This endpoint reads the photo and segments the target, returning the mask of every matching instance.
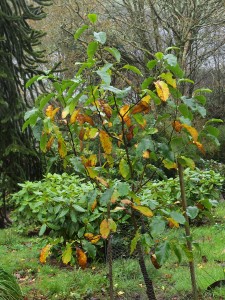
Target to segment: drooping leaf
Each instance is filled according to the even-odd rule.
[[[171,54],[166,54],[168,55],[164,55],[163,59],[166,60],[169,65],[175,67],[177,64],[177,57],[175,55]]]
[[[107,239],[110,233],[110,225],[107,219],[105,219],[101,222],[100,227],[100,233],[102,237],[102,238]]]
[[[148,217],[152,217],[153,215],[153,213],[149,207],[145,206],[137,205],[133,205],[132,208],[138,211],[142,214]]]
[[[161,244],[157,246],[155,252],[157,260],[159,264],[159,265],[163,265],[169,257],[170,251],[170,245],[168,241],[166,241]]]
[[[75,123],[75,122],[80,111],[79,108],[78,110],[74,110],[74,111],[71,116],[70,121],[71,124]]]
[[[51,136],[46,145],[46,149],[48,152],[51,148],[53,144],[54,140],[54,136]]]
[[[137,244],[140,239],[141,235],[139,231],[140,230],[137,230],[134,237],[131,242],[131,247],[130,254],[132,254],[136,248],[137,246]]]
[[[157,93],[160,99],[165,102],[166,101],[168,100],[170,94],[169,89],[167,84],[163,81],[162,81],[159,80],[154,83],[156,88]]]
[[[95,235],[91,233],[85,233],[84,237],[89,240],[92,244],[95,244],[100,240],[101,236],[102,235]]]
[[[193,127],[186,124],[182,124],[182,127],[186,129],[190,134],[191,135],[194,142],[197,142],[198,138],[198,131]]]
[[[111,200],[112,194],[113,196],[114,188],[109,188],[105,190],[100,199],[100,203],[102,206],[106,206]]]
[[[112,150],[112,144],[111,139],[108,134],[108,133],[102,130],[100,130],[99,133],[100,141],[103,149],[106,154],[111,154]]]
[[[163,159],[163,163],[165,167],[165,168],[170,169],[177,169],[177,163],[173,161],[171,161],[167,159],[165,159],[164,161]]]
[[[155,254],[151,254],[150,257],[152,263],[155,268],[157,269],[161,268],[161,265],[158,263],[157,258]]]
[[[59,138],[61,139],[58,139],[58,151],[61,157],[64,158],[67,154],[67,149],[66,144],[63,138]]]
[[[182,125],[179,121],[175,120],[176,121],[173,121],[172,125],[176,132],[180,132],[182,129],[183,128]]]
[[[123,178],[128,178],[130,175],[130,168],[126,160],[125,159],[121,159],[120,163],[119,164],[119,168],[120,174],[121,174]]]
[[[134,73],[139,74],[137,75],[143,76],[143,75],[139,69],[136,67],[128,64],[122,67],[125,69],[130,70]]]
[[[149,62],[148,60],[147,67],[148,69],[152,70],[157,64],[157,60],[150,60]]]
[[[196,145],[199,150],[205,155],[205,150],[203,144],[199,143],[201,142],[193,141],[193,144]]]
[[[62,256],[62,260],[64,264],[68,264],[71,260],[72,258],[72,248],[70,243],[67,243],[66,245],[66,249],[63,251]]]
[[[131,112],[132,114],[136,114],[141,112],[148,113],[150,111],[150,107],[149,102],[150,104],[150,97],[151,99],[150,95],[146,95],[146,96],[142,98],[142,99],[139,103],[135,105]]]
[[[97,41],[93,41],[89,43],[88,46],[87,50],[87,54],[90,59],[92,59],[96,52],[98,48],[98,43]]]
[[[120,62],[121,56],[120,52],[115,48],[111,47],[105,47],[104,49],[111,54],[116,58],[117,62]]]
[[[83,269],[85,269],[87,266],[87,257],[83,250],[78,247],[76,247],[76,253],[79,266]]]
[[[46,152],[47,149],[46,149],[48,141],[48,135],[45,133],[44,132],[41,136],[40,143],[40,147],[41,151]]]
[[[56,114],[59,110],[60,108],[58,107],[54,109],[52,105],[50,105],[47,107],[45,112],[47,117],[48,117],[53,121]]]
[[[191,168],[192,169],[196,168],[195,167],[195,162],[190,158],[184,156],[180,156],[178,159],[178,161],[182,166]]]
[[[46,263],[46,260],[49,255],[50,255],[50,251],[52,247],[53,246],[49,244],[45,246],[41,251],[40,255],[40,259],[39,259],[42,264]]]

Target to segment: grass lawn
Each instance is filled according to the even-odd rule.
[[[90,264],[86,270],[79,269],[66,266],[61,266],[59,263],[40,265],[39,260],[40,249],[46,244],[40,237],[34,237],[30,238],[19,235],[14,228],[0,231],[0,256],[1,266],[7,271],[15,275],[20,285],[24,295],[24,300],[57,299],[63,300],[70,299],[88,299],[92,300],[103,299],[109,299],[108,290],[108,273],[106,264],[94,263]],[[225,285],[220,287],[213,288],[210,293],[205,290],[209,285],[218,280],[225,280],[225,202],[223,202],[216,208],[215,215],[215,224],[192,228],[194,240],[200,244],[201,250],[195,249],[196,272],[197,282],[201,296],[199,299],[225,299]],[[149,271],[153,279],[158,300],[172,300],[190,299],[191,286],[189,272],[188,261],[184,259],[179,266],[176,259],[172,257],[163,267],[158,270],[154,269],[150,261],[149,257],[146,257]],[[119,259],[114,261],[113,269],[114,275],[115,299],[125,299],[129,300],[136,299],[146,300],[144,283],[139,268],[138,262],[133,259]],[[175,234],[179,235],[182,229],[178,229]]]

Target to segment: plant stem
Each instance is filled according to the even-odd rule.
[[[182,165],[178,162],[178,170],[180,186],[181,194],[182,206],[184,214],[185,219],[186,221],[184,225],[185,229],[186,238],[187,242],[187,247],[191,254],[192,254],[192,258],[189,262],[190,273],[191,277],[192,287],[193,296],[193,300],[197,300],[198,298],[197,284],[196,283],[195,270],[192,245],[190,237],[191,237],[189,219],[188,220],[187,209],[187,204],[185,191],[184,178],[183,173],[183,169]]]

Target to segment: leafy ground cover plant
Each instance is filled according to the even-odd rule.
[[[188,219],[186,209],[184,186],[182,171],[183,167],[195,168],[195,164],[192,158],[197,156],[197,153],[205,154],[205,146],[208,141],[217,141],[218,132],[213,129],[212,123],[221,121],[214,119],[206,122],[201,130],[193,127],[193,120],[197,114],[203,118],[207,115],[204,107],[206,100],[204,94],[211,91],[207,89],[196,89],[191,96],[184,95],[185,85],[194,83],[186,78],[178,63],[176,56],[170,53],[174,48],[166,49],[165,53],[159,52],[147,63],[147,71],[146,76],[137,67],[122,63],[120,52],[116,48],[106,46],[107,35],[103,32],[95,32],[88,43],[81,41],[86,46],[87,58],[85,62],[77,63],[78,69],[74,77],[69,80],[62,80],[51,74],[44,76],[36,76],[27,82],[27,87],[37,80],[48,80],[52,87],[52,92],[38,96],[35,107],[26,114],[23,129],[30,125],[34,129],[40,128],[40,148],[45,152],[56,149],[63,161],[64,166],[71,166],[78,173],[95,183],[97,191],[97,205],[102,212],[103,219],[100,225],[100,236],[107,241],[110,253],[111,238],[117,227],[117,215],[129,216],[134,235],[131,244],[131,252],[137,249],[140,265],[145,281],[148,298],[154,300],[155,296],[152,282],[147,271],[143,255],[143,250],[150,252],[154,241],[150,232],[141,233],[140,218],[145,222],[145,218],[152,218],[153,222],[158,223],[157,214],[153,213],[150,207],[142,203],[142,199],[138,195],[145,185],[153,179],[158,170],[163,168],[179,170],[182,203],[180,207],[170,205],[170,209],[176,210],[170,220],[175,225],[182,223],[188,230]],[[154,258],[160,266],[167,260],[171,251],[179,255],[176,246],[168,241],[163,241],[161,245],[157,244]],[[81,249],[76,249],[80,265],[85,269],[84,254]],[[193,257],[190,240],[188,236],[185,252],[189,254],[190,264]],[[74,39],[81,39],[82,33],[90,27],[85,25],[74,34]],[[109,257],[110,275],[110,298],[113,299],[113,290],[111,261]],[[91,13],[89,20],[94,25],[97,21],[97,16]],[[112,173],[117,176],[121,183],[119,188],[112,177]],[[161,207],[160,211],[163,217],[168,217],[168,211]],[[67,252],[71,253],[71,247]],[[185,232],[189,236],[190,232]]]

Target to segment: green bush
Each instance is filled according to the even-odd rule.
[[[31,230],[39,230],[39,235],[41,236],[46,233],[53,239],[58,239],[52,243],[66,244],[67,241],[76,241],[76,244],[83,244],[84,247],[89,249],[90,256],[94,258],[96,251],[95,246],[84,239],[84,233],[91,233],[95,234],[99,232],[99,227],[102,220],[102,210],[99,206],[95,207],[97,193],[93,186],[90,182],[85,182],[77,176],[64,173],[62,175],[56,174],[48,174],[43,180],[36,182],[26,182],[20,185],[22,189],[18,192],[12,195],[11,201],[15,207],[12,215],[12,219],[16,224],[18,229],[24,232]],[[103,243],[99,240],[98,245]]]
[[[218,173],[212,170],[201,170],[197,168],[193,170],[187,168],[184,172],[185,187],[188,209],[190,217],[194,219],[194,215],[198,214],[198,217],[201,218],[205,216],[211,218],[211,209],[217,204],[221,197],[222,188],[224,181],[224,177]],[[149,182],[142,195],[143,200],[142,204],[147,204],[153,209],[163,207],[165,208],[167,206],[169,212],[169,208],[174,207],[174,203],[179,203],[181,197],[179,183],[179,178],[177,177],[175,178],[170,178],[166,180],[159,181]]]

